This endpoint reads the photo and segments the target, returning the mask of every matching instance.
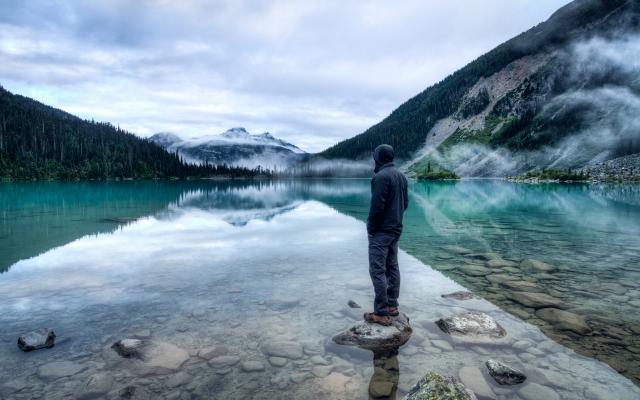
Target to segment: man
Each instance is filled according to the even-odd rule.
[[[390,316],[398,316],[398,302],[400,283],[400,275],[397,257],[398,249],[398,241],[401,235],[403,214],[408,205],[408,185],[406,177],[394,167],[394,150],[390,145],[384,144],[377,147],[374,151],[373,156],[375,163],[375,174],[371,182],[371,202],[367,225],[369,248],[369,270],[375,292],[374,313],[366,313],[364,317],[366,321],[387,326],[391,324]]]

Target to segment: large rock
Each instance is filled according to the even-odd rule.
[[[299,359],[303,357],[303,346],[299,343],[290,341],[276,340],[270,340],[263,343],[261,347],[262,351],[268,356],[274,357],[278,357],[290,359]]]
[[[525,306],[538,309],[540,308],[551,307],[560,308],[563,304],[562,300],[544,293],[522,292],[510,292],[507,296],[511,299]]]
[[[551,265],[541,261],[533,259],[526,259],[521,262],[521,268],[530,269],[534,269],[543,272],[552,272],[557,270],[557,268]]]
[[[526,376],[522,372],[503,363],[493,359],[489,359],[486,363],[486,365],[490,375],[493,377],[495,381],[501,385],[513,385],[522,383],[526,380]]]
[[[582,335],[590,333],[592,330],[583,317],[577,314],[570,312],[554,308],[544,308],[536,311],[536,316],[539,318],[551,323],[561,330],[568,330]]]
[[[396,317],[391,317],[392,325],[388,326],[362,321],[349,329],[334,336],[332,340],[336,343],[342,345],[351,345],[375,351],[396,348],[401,346],[408,341],[412,333],[412,329],[409,322],[409,318],[403,313]]]
[[[415,385],[402,400],[476,400],[475,395],[464,387],[466,386],[451,377],[445,377],[434,372],[430,371],[421,379]]]
[[[506,332],[502,326],[489,315],[479,312],[466,312],[438,320],[436,323],[443,332],[455,337],[461,337],[471,339],[499,339],[506,336]]]
[[[54,346],[55,339],[56,335],[52,329],[41,329],[39,330],[31,331],[19,337],[17,344],[19,348],[23,351],[27,352],[43,348],[50,348]]]

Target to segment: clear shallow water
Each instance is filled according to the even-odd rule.
[[[152,182],[85,184],[15,184],[0,187],[3,214],[1,246],[3,257],[19,250],[22,258],[0,276],[0,295],[4,305],[0,320],[0,394],[9,398],[69,398],[85,393],[87,381],[96,374],[109,376],[106,397],[117,398],[124,387],[138,386],[154,398],[367,398],[370,389],[396,385],[398,398],[429,369],[458,377],[462,367],[485,374],[483,363],[490,357],[501,359],[523,369],[529,377],[527,384],[512,388],[497,387],[489,379],[471,379],[473,387],[489,397],[508,399],[546,398],[538,383],[568,399],[639,398],[640,389],[601,361],[581,356],[548,338],[535,327],[481,299],[462,302],[442,299],[439,295],[462,289],[458,284],[403,251],[400,259],[403,276],[401,305],[411,318],[415,334],[395,357],[375,361],[369,352],[331,345],[329,337],[360,319],[361,310],[351,310],[345,305],[350,298],[367,307],[372,297],[367,271],[366,237],[361,218],[367,195],[368,181],[286,182],[259,185],[197,182],[185,183]],[[436,241],[433,232],[443,226],[440,219],[426,220],[424,210],[437,217],[439,201],[451,187],[414,185],[404,244],[424,237],[411,248],[411,252],[452,260],[451,256],[437,249],[442,243],[461,242],[471,249],[488,243],[478,238],[480,245],[449,227],[450,240]],[[463,310],[483,310],[496,318],[509,333],[505,343],[473,346],[456,342],[440,332],[433,321]],[[152,370],[115,359],[109,345],[119,339],[137,335],[184,349],[184,362],[175,370]],[[55,327],[60,342],[52,349],[22,354],[14,344],[18,334],[43,326]],[[304,343],[305,355],[280,367],[271,365],[263,349],[274,340]],[[230,367],[211,365],[201,350],[213,347],[246,361],[262,362],[264,371],[244,372],[239,363]],[[37,198],[25,208],[10,193],[20,193]],[[34,228],[59,224],[58,233]],[[56,246],[46,252],[40,242],[48,240]],[[434,197],[423,190],[437,190],[442,196]],[[426,199],[437,206],[420,205],[420,199]],[[88,185],[74,193],[72,185]],[[23,221],[34,229],[19,229]],[[133,222],[121,223],[141,215],[145,216]],[[77,200],[81,194],[92,200]]]

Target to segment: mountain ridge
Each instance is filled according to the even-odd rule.
[[[563,70],[571,67],[567,55],[572,44],[594,38],[616,41],[619,35],[640,32],[640,5],[634,0],[577,0],[559,9],[547,20],[496,47],[460,69],[406,101],[380,122],[360,134],[336,144],[320,153],[323,158],[367,159],[374,147],[382,142],[394,145],[398,159],[409,161],[405,167],[411,170],[424,167],[429,160],[455,170],[462,161],[422,159],[432,151],[426,148],[435,127],[446,119],[463,120],[484,112],[481,123],[468,131],[454,130],[447,135],[456,134],[458,144],[468,141],[479,142],[494,152],[500,152],[502,148],[515,152],[523,150],[537,150],[563,137],[549,128],[547,134],[534,139],[532,122],[552,100],[561,94],[573,91],[582,84],[599,88],[609,84],[627,85],[636,90],[632,78],[626,77],[624,82],[607,82],[605,77],[590,76],[579,82],[569,82],[570,76],[562,76]],[[527,57],[542,59],[542,63],[524,75],[514,87],[510,87],[497,98],[479,91],[473,96],[468,95],[481,80],[487,80]],[[470,163],[477,161],[478,156],[472,151],[464,161]],[[522,165],[521,160],[515,160],[516,169],[534,167],[539,165]],[[472,171],[468,175],[488,175],[487,169]],[[536,122],[543,126],[540,117]],[[547,118],[546,126],[552,125]],[[441,144],[448,139],[442,138]],[[545,93],[545,84],[549,90]],[[490,115],[489,122],[485,117]]]
[[[171,152],[177,152],[191,162],[219,165],[230,165],[266,169],[286,168],[308,159],[309,154],[298,147],[274,136],[268,132],[257,134],[252,134],[242,127],[233,127],[218,135],[200,137],[193,139],[185,139],[173,133],[158,133],[150,137],[149,140],[160,145]]]

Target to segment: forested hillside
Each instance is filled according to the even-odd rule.
[[[68,113],[45,105],[29,98],[11,93],[0,86],[0,179],[76,179],[206,177],[218,176],[239,177],[250,177],[256,175],[256,171],[240,168],[231,168],[224,166],[198,166],[184,163],[177,154],[170,153],[155,144],[109,124],[83,120]]]
[[[569,123],[571,129],[580,129],[578,118],[564,118],[562,124],[554,125],[553,118],[535,119],[550,101],[560,94],[584,86],[585,82],[575,78],[570,83],[566,51],[573,43],[595,37],[617,40],[621,35],[639,31],[640,2],[632,0],[577,0],[560,9],[544,22],[497,47],[401,105],[386,118],[357,136],[341,142],[320,153],[322,157],[357,159],[369,156],[374,147],[384,142],[395,146],[397,157],[407,161],[421,154],[431,136],[440,135],[432,150],[439,146],[443,140],[451,136],[445,147],[470,139],[494,149],[505,146],[512,150],[540,148],[552,144],[560,135],[574,132],[566,129]],[[609,76],[591,77],[587,78],[591,85],[602,87],[611,84],[621,84],[620,79],[609,82]],[[484,111],[479,120],[465,126],[461,123]],[[489,78],[500,74],[509,68],[511,73],[492,82]],[[442,129],[437,125],[448,119],[452,130]],[[530,130],[539,128],[545,131],[543,135],[532,134]],[[569,111],[573,113],[581,113],[585,107],[579,106]],[[473,158],[469,155],[465,160],[457,162],[468,162]],[[628,77],[624,77],[623,85],[629,84]],[[527,79],[537,74],[536,79]]]

